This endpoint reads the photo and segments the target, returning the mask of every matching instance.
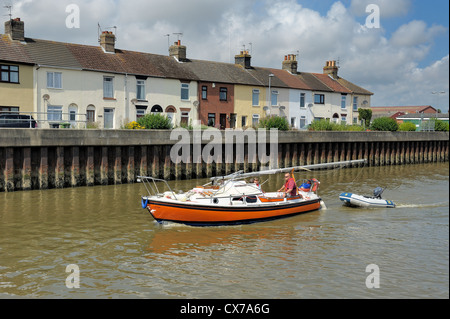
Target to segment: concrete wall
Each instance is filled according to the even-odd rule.
[[[92,130],[38,129],[0,129],[0,192],[9,191],[133,183],[138,175],[147,175],[168,179],[184,179],[201,178],[232,173],[238,170],[255,171],[266,165],[257,158],[251,156],[248,141],[244,147],[244,162],[238,162],[235,157],[230,157],[225,141],[225,132],[216,130],[216,134],[222,142],[218,149],[221,153],[219,161],[209,162],[193,158],[193,146],[188,144],[189,161],[176,164],[171,160],[171,150],[175,144],[180,145],[178,136],[171,131]],[[278,167],[286,167],[366,158],[369,166],[398,165],[448,161],[449,132],[302,132],[290,131],[278,133],[278,143],[275,147],[274,155],[278,162]],[[206,133],[200,146],[202,153],[212,138]],[[267,148],[266,153],[272,154],[267,145],[261,144]],[[266,143],[270,141],[270,134],[266,135]],[[190,140],[194,139],[191,131]]]

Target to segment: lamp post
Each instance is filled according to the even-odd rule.
[[[436,91],[435,92],[431,92],[432,95],[437,95],[437,109],[439,108],[439,95],[447,94],[446,93],[445,91],[439,91],[441,92]],[[438,112],[436,109],[436,113],[438,113]]]

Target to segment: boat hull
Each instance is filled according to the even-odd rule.
[[[349,193],[342,193],[339,197],[340,199],[345,205],[355,207],[369,207],[390,208],[394,208],[396,207],[395,203],[389,200],[380,199]]]
[[[231,225],[247,224],[289,217],[317,210],[321,208],[321,199],[317,198],[312,200],[302,201],[289,201],[267,205],[242,205],[218,206],[190,204],[173,202],[159,201],[148,199],[147,208],[155,220],[159,222],[167,221],[172,222],[195,226],[208,226]]]

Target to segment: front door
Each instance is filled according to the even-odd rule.
[[[226,119],[226,114],[220,114],[220,129],[223,130],[226,128],[226,123],[227,117]]]
[[[104,128],[106,129],[110,129],[114,128],[114,109],[110,108],[105,108],[104,111]]]

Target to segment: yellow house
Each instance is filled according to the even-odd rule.
[[[20,41],[24,41],[23,22],[18,19],[14,19],[5,22],[5,34],[0,34],[0,112],[6,112],[10,111],[19,112],[34,112],[33,86],[34,72],[34,64],[25,51]]]
[[[257,86],[239,85],[235,85],[235,111],[237,118],[237,128],[241,128],[256,127],[261,119],[266,116],[266,112],[264,108],[267,104],[266,95],[266,88],[264,87]]]

